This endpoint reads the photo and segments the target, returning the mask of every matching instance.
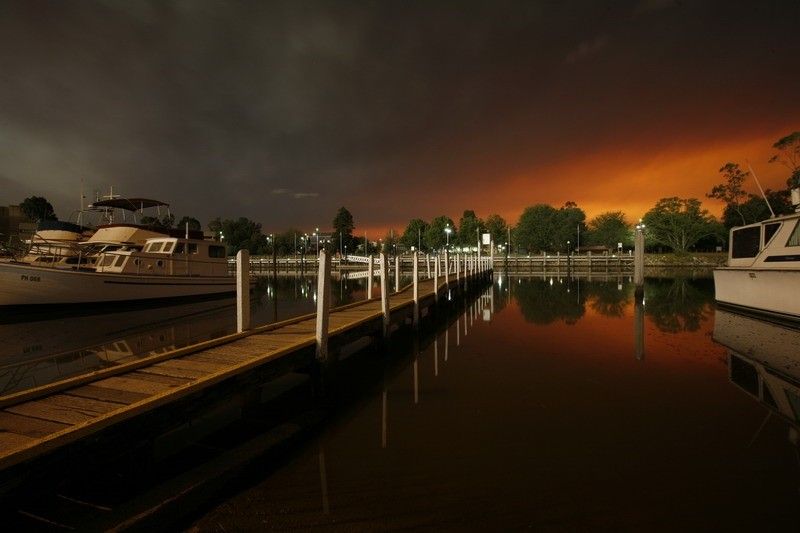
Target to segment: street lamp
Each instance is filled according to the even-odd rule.
[[[449,237],[451,232],[453,231],[452,228],[450,228],[449,224],[447,224],[444,230],[446,234],[446,246],[448,250],[449,248]]]

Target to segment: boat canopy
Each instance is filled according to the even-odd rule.
[[[157,200],[140,198],[113,198],[111,199],[99,200],[89,205],[90,208],[113,208],[122,209],[130,211],[139,211],[147,208],[156,207],[169,207],[168,203],[162,202]]]

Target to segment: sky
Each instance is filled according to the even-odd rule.
[[[249,217],[268,230],[328,228],[338,208],[345,205],[354,215],[357,234],[402,230],[410,219],[448,215],[457,221],[466,208],[483,217],[496,212],[514,224],[526,205],[575,201],[590,216],[621,209],[633,222],[662,196],[700,197],[708,209],[719,214],[721,206],[703,196],[720,180],[718,169],[728,161],[751,165],[766,187],[784,187],[787,172],[769,161],[775,140],[800,128],[800,1],[635,0],[599,1],[293,1],[283,2],[85,0],[72,2],[0,1],[0,205],[16,204],[29,195],[46,196],[63,220],[80,207],[80,190],[154,198],[171,203],[173,214],[201,219]]]

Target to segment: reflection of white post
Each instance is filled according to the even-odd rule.
[[[449,337],[449,328],[445,330],[445,334],[444,355],[444,359],[445,363],[448,359]]]
[[[321,443],[320,444],[318,456],[319,460],[319,465],[321,489],[322,496],[323,512],[327,516],[330,511],[329,507],[328,490],[325,456],[324,449]]]
[[[385,449],[388,443],[387,440],[387,390],[384,385],[384,388],[382,394],[382,433],[381,438],[382,448]]]
[[[249,291],[250,287],[249,278],[249,250],[240,250],[237,254],[236,258],[237,272],[237,281],[236,285],[237,291],[237,332],[242,332],[250,329],[250,295]]]
[[[419,386],[418,363],[418,357],[416,353],[415,355],[413,364],[414,394],[414,404],[419,404]]]
[[[400,263],[399,256],[395,256],[395,292],[399,292],[400,290]]]
[[[413,299],[414,303],[413,320],[413,325],[418,328],[419,322],[419,306],[418,261],[418,253],[416,250],[413,254],[413,267],[412,271],[413,281]]]
[[[641,361],[645,358],[644,347],[644,301],[643,294],[639,295],[636,295],[634,301],[634,322],[635,356],[636,360]]]
[[[460,316],[457,316],[456,336],[457,334],[456,343],[457,347],[461,346],[460,345]]]
[[[434,375],[438,377],[438,338],[434,336]]]
[[[367,256],[369,260],[368,267],[367,294],[367,298],[370,299],[372,298],[374,274],[374,259],[372,255]]]
[[[454,264],[455,262],[455,278],[457,282],[457,284],[460,279],[460,255],[456,252]]]
[[[319,257],[318,279],[317,286],[317,303],[316,326],[316,357],[321,360],[327,359],[328,353],[328,333],[329,317],[331,294],[330,271],[330,259],[329,255],[325,250],[321,250]]]
[[[384,337],[388,336],[390,323],[389,293],[388,288],[388,260],[385,252],[380,252],[380,276],[381,296],[383,319],[383,331]]]
[[[493,238],[490,242],[490,251],[489,268],[493,270],[494,254],[494,243]]]

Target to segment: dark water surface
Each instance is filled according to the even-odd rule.
[[[264,529],[384,530],[388,529],[475,530],[677,529],[732,530],[796,529],[800,505],[797,425],[800,340],[796,331],[714,309],[712,280],[680,277],[647,279],[644,302],[637,305],[628,279],[497,278],[491,289],[437,329],[434,341],[418,349],[398,346],[383,356],[385,368],[369,385],[356,375],[340,385],[341,407],[317,438],[306,442],[284,464],[199,518],[193,528],[220,531]]]
[[[199,302],[195,301],[160,307],[129,304],[73,307],[62,309],[43,308],[27,312],[21,316],[14,312],[0,310],[0,396],[46,384],[66,378],[230,334],[236,331],[236,298],[223,298]],[[262,277],[251,297],[251,320],[254,327],[316,311],[316,279],[310,275],[282,275],[276,279]],[[341,305],[365,298],[366,279],[345,279],[336,275],[332,287],[333,306]]]

